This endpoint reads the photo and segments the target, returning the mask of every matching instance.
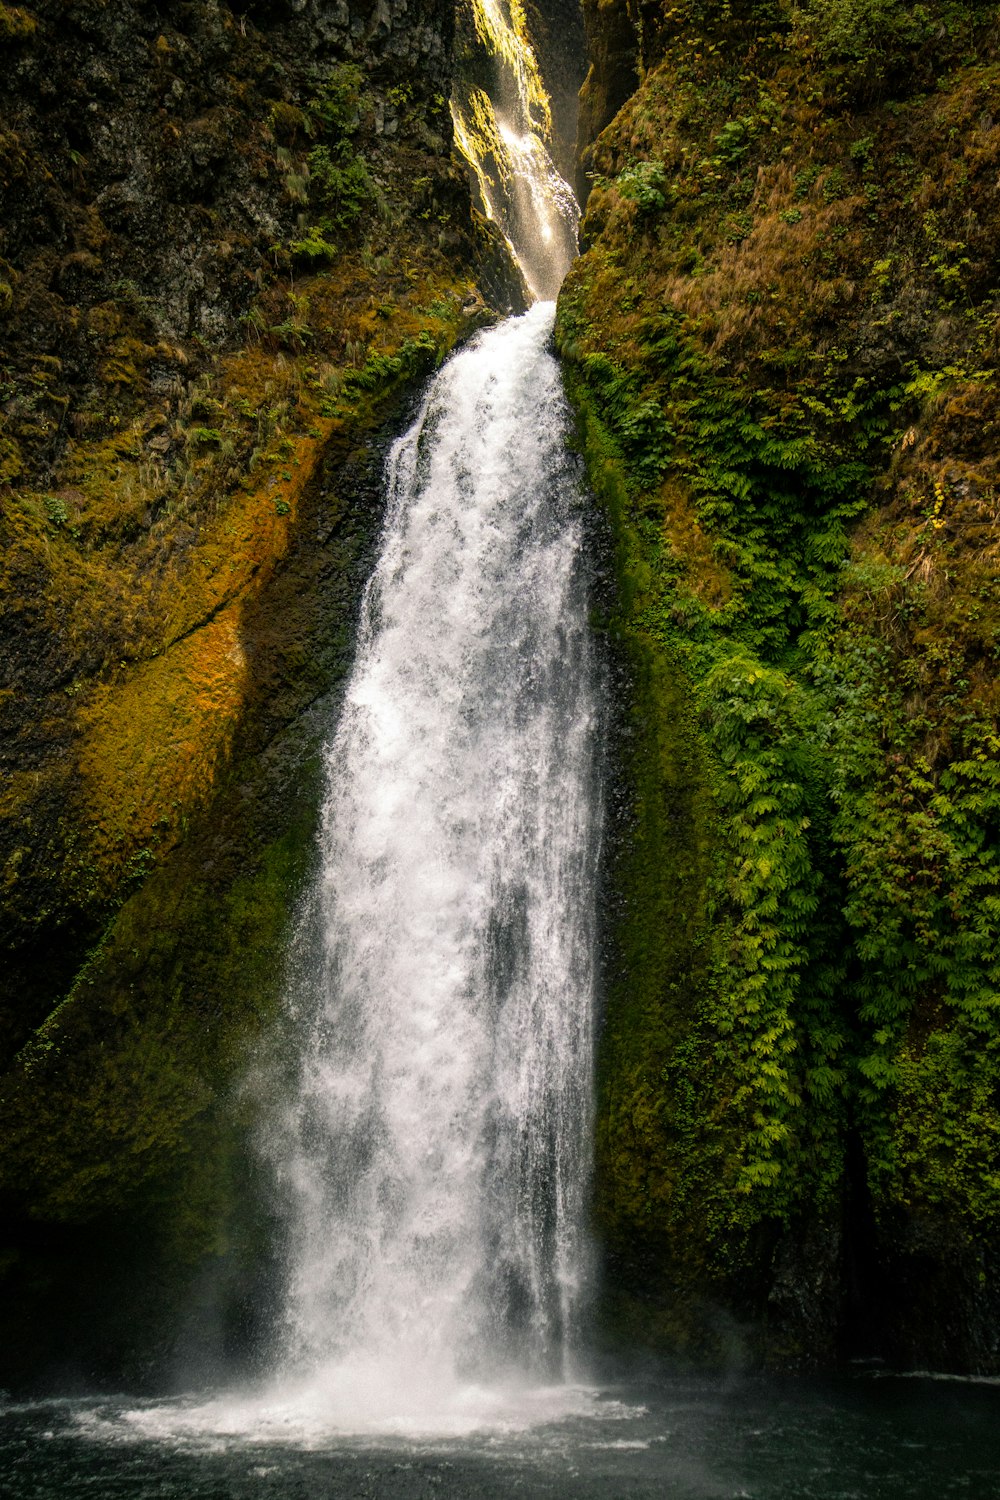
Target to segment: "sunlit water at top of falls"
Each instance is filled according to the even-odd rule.
[[[457,147],[472,170],[483,212],[499,226],[534,299],[554,299],[577,250],[579,210],[575,195],[556,169],[550,154],[551,118],[548,98],[526,30],[523,10],[516,0],[470,0],[478,65],[490,74],[489,88],[458,82],[451,102]]]

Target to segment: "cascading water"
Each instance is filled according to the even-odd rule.
[[[574,193],[555,168],[548,149],[552,127],[549,101],[527,32],[520,0],[472,0],[460,11],[460,20],[471,22],[465,76],[456,88],[451,105],[456,145],[471,168],[482,211],[498,225],[522,271],[533,299],[554,299],[576,250],[579,210]]]
[[[355,666],[330,751],[320,874],[301,928],[293,1009],[304,1043],[292,1102],[269,1147],[290,1206],[287,1283],[277,1381],[321,1403],[333,1424],[370,1426],[450,1411],[490,1386],[568,1377],[587,1272],[585,1217],[592,1107],[593,915],[599,798],[594,755],[597,696],[581,563],[580,493],[558,368],[548,349],[554,306],[544,303],[480,335],[434,377],[417,420],[391,451],[382,549],[364,599]],[[508,193],[503,220],[533,287],[559,285],[576,243],[570,195],[537,136],[515,112],[500,131]],[[537,74],[529,50],[509,29],[511,99],[524,105]],[[478,0],[499,27],[497,0]]]
[[[599,679],[588,622],[580,469],[569,448],[570,415],[550,346],[555,304],[540,300],[526,313],[479,333],[432,378],[417,418],[388,456],[385,518],[378,559],[363,598],[355,662],[326,755],[326,789],[317,874],[299,917],[287,1005],[294,1062],[260,1142],[284,1202],[284,1285],[268,1372],[253,1389],[120,1411],[108,1430],[139,1437],[315,1445],[364,1434],[413,1438],[518,1430],[594,1414],[613,1421],[631,1413],[579,1382],[578,1351],[588,1284],[587,1210],[593,1118],[595,891],[600,828]],[[495,112],[493,206],[530,287],[555,293],[575,251],[576,206],[529,115],[546,100],[515,0],[470,0],[504,57],[512,117]]]
[[[593,1117],[594,906],[601,813],[597,755],[600,690],[587,615],[581,488],[558,366],[549,350],[555,305],[540,301],[528,312],[478,334],[432,378],[416,421],[390,452],[381,550],[363,599],[356,659],[326,756],[327,780],[318,872],[299,918],[288,996],[295,1065],[261,1141],[285,1203],[284,1285],[270,1370],[254,1390],[121,1411],[110,1430],[140,1436],[315,1445],[341,1435],[441,1436],[526,1428],[595,1411],[598,1394],[573,1380],[588,1279],[586,1220]],[[531,149],[509,148],[500,133],[499,211],[529,285],[556,290],[575,250],[575,205],[537,134]],[[544,94],[528,44],[498,0],[472,0],[497,24],[523,90]],[[628,1414],[601,1401],[603,1418]]]
[[[419,417],[390,455],[388,512],[379,560],[365,596],[356,663],[330,753],[320,875],[308,930],[321,933],[321,953],[304,970],[296,1003],[306,1038],[296,1095],[273,1150],[293,1207],[282,1370],[320,1384],[333,1404],[395,1411],[511,1374],[567,1375],[587,1262],[584,1231],[591,1108],[593,901],[598,802],[594,762],[596,694],[580,553],[579,484],[566,444],[567,414],[556,363],[547,348],[554,309],[541,305],[480,335],[434,378]]]
[[[256,1392],[221,1397],[176,1413],[157,1408],[125,1415],[135,1428],[311,1440],[316,1433],[458,1433],[485,1426],[526,1426],[590,1407],[592,1393],[572,1385],[588,1271],[586,1217],[592,1124],[595,875],[600,829],[597,674],[588,624],[579,469],[568,448],[569,414],[550,342],[555,305],[540,301],[527,313],[480,333],[432,378],[416,422],[393,446],[387,468],[387,508],[378,559],[363,599],[355,664],[329,747],[319,869],[298,923],[288,1004],[296,1058],[292,1080],[261,1141],[285,1202],[285,1288],[269,1376]],[[575,217],[563,214],[569,193],[539,138],[505,157],[506,225],[531,285],[558,286],[575,248]],[[509,27],[503,45],[525,50],[515,77],[542,90],[527,42]],[[496,20],[502,0],[474,0]]]

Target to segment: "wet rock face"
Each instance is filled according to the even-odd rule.
[[[28,469],[52,460],[72,411],[119,395],[128,381],[127,361],[101,368],[117,309],[147,316],[149,344],[202,340],[213,346],[230,338],[268,274],[268,248],[285,239],[302,211],[301,162],[309,136],[308,103],[332,63],[357,65],[372,86],[392,96],[379,108],[375,134],[398,134],[401,99],[425,106],[426,129],[445,153],[450,139],[446,107],[454,13],[443,0],[387,0],[376,5],[308,1],[237,9],[217,4],[66,4],[45,0],[34,8],[37,27],[0,48],[0,88],[4,101],[0,178],[7,190],[0,240],[0,312],[7,426]],[[9,454],[6,473],[0,456],[0,480],[19,478],[17,460]],[[59,363],[40,371],[36,361],[53,354]],[[177,357],[161,351],[167,379]]]
[[[248,1118],[232,1087],[259,1032],[273,1022],[296,893],[310,861],[319,788],[315,762],[351,652],[357,602],[380,517],[381,457],[423,375],[490,310],[483,299],[515,282],[504,248],[471,218],[467,181],[450,157],[451,4],[402,0],[373,4],[40,3],[22,24],[0,7],[0,649],[0,903],[5,1001],[0,1018],[0,1267],[4,1316],[0,1381],[57,1378],[71,1344],[88,1380],[161,1367],[196,1282],[219,1287],[234,1272],[252,1322],[262,1241],[248,1221],[226,1238],[252,1196],[237,1183]]]
[[[254,413],[288,401],[259,358],[239,399],[245,422],[260,429],[249,446],[224,429],[213,359],[244,344],[281,362],[316,343],[303,296],[290,303],[284,288],[313,267],[287,249],[328,211],[339,222],[319,235],[321,257],[359,256],[363,238],[383,232],[379,213],[409,214],[420,252],[449,248],[434,274],[460,274],[470,261],[467,193],[449,158],[448,84],[454,15],[442,0],[262,5],[242,10],[212,3],[112,4],[41,2],[21,29],[0,38],[0,182],[5,190],[0,226],[0,493],[4,493],[0,674],[6,791],[0,801],[0,849],[11,873],[3,925],[9,942],[30,942],[51,923],[72,927],[101,881],[61,879],[77,837],[63,826],[67,807],[79,794],[80,695],[96,676],[158,651],[177,633],[165,612],[139,600],[151,590],[186,610],[187,581],[220,576],[204,563],[205,517],[189,492],[201,457],[234,449],[212,482],[212,509],[266,447],[273,422]],[[324,309],[325,356],[361,360],[370,341],[352,321],[388,294],[368,286],[374,249],[332,312]],[[310,202],[309,154],[321,140],[340,150],[332,166],[358,183],[348,208]],[[63,953],[28,957],[29,970],[41,964],[57,991],[80,955],[74,943]],[[393,203],[394,177],[422,183],[420,202]],[[384,254],[378,262],[383,283],[392,265]],[[324,99],[333,77],[342,93]],[[409,222],[393,237],[409,243]]]
[[[580,93],[577,137],[578,171],[577,192],[581,205],[585,204],[589,186],[587,174],[590,165],[589,148],[636,89],[639,79],[639,40],[631,7],[611,0],[585,0],[583,11],[585,27],[588,68]]]

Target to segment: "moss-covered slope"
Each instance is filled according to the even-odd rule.
[[[598,125],[620,89],[626,27],[639,86],[584,156],[592,187],[583,231],[588,248],[561,293],[558,332],[592,473],[616,533],[620,599],[607,623],[631,669],[631,732],[623,744],[631,810],[616,835],[612,881],[623,902],[612,935],[608,1020],[601,1062],[598,1198],[623,1316],[683,1347],[721,1354],[748,1343],[776,1362],[827,1361],[844,1352],[967,1370],[998,1368],[1000,1172],[1000,784],[996,673],[1000,626],[996,517],[996,353],[1000,56],[992,6],[774,2],[587,7],[594,62],[588,89]]]
[[[380,518],[380,457],[419,380],[455,342],[518,290],[503,249],[471,210],[465,176],[452,160],[448,107],[454,15],[449,4],[112,5],[46,0],[26,10],[0,7],[0,177],[6,193],[0,240],[0,577],[3,755],[0,812],[4,1002],[0,1033],[2,1382],[162,1378],[180,1351],[201,1361],[253,1342],[264,1311],[266,1187],[245,1188],[253,1104],[237,1085],[274,1010],[297,892],[308,869],[318,795],[318,752],[349,655],[357,601]]]

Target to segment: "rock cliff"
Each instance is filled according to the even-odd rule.
[[[256,5],[41,0],[29,9],[0,6],[0,184],[0,501],[4,780],[0,800],[5,1001],[0,1029],[1,1253],[5,1382],[160,1378],[172,1359],[205,1360],[253,1342],[266,1270],[266,1209],[245,1185],[252,1110],[236,1086],[274,1009],[295,896],[309,863],[318,794],[317,751],[350,650],[357,599],[380,518],[380,455],[419,379],[459,337],[519,293],[503,247],[472,211],[466,177],[452,159],[448,100],[453,59],[454,8],[440,0],[302,0]]]
[[[960,1371],[1000,1368],[997,1241],[1000,1125],[1000,875],[997,664],[1000,624],[997,564],[998,60],[995,9],[977,4],[775,0],[609,4],[587,0],[591,64],[583,105],[587,248],[561,292],[558,332],[590,467],[616,539],[618,594],[605,623],[627,679],[618,744],[623,773],[609,892],[608,1005],[601,1066],[597,1191],[620,1327],[714,1359],[760,1357],[785,1367],[859,1355]]]

